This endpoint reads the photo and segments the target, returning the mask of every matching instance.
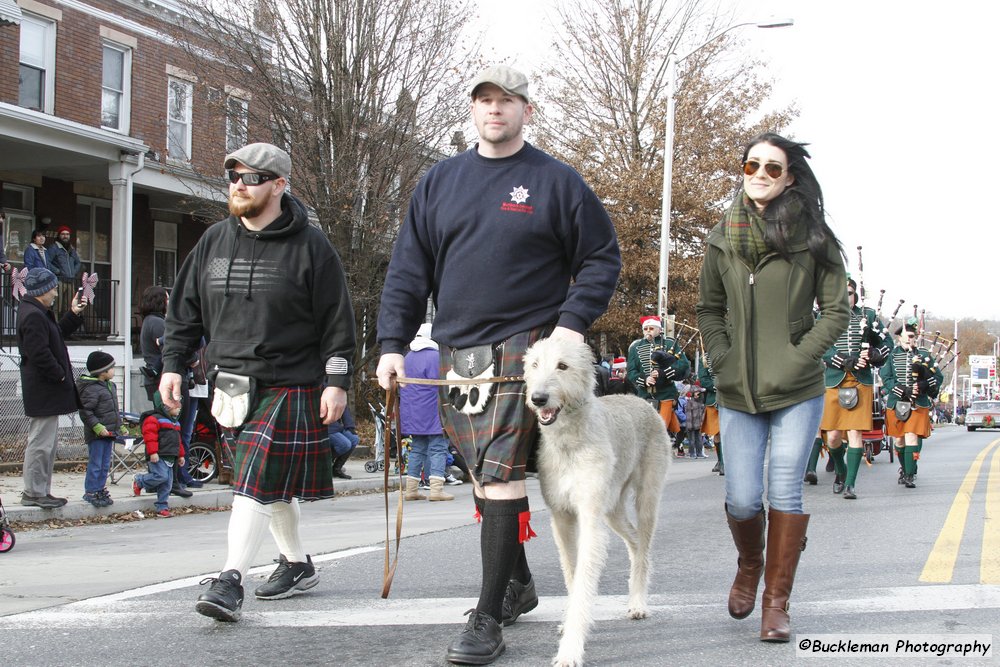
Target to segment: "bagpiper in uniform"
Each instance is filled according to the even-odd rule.
[[[641,318],[643,337],[632,342],[627,352],[627,380],[636,390],[637,395],[641,398],[658,402],[658,410],[666,425],[669,432],[673,434],[680,432],[681,426],[674,412],[674,406],[678,398],[678,392],[673,382],[683,380],[687,375],[691,364],[679,348],[675,339],[661,334],[662,328],[660,319],[655,316],[646,316]],[[671,362],[663,378],[659,377],[659,370],[650,355],[657,350],[663,351]]]
[[[885,329],[873,309],[857,306],[856,282],[849,278],[847,288],[851,309],[848,327],[824,355],[826,391],[823,416],[820,429],[826,432],[829,453],[834,462],[836,474],[833,489],[834,494],[843,492],[844,499],[857,498],[854,488],[857,475],[863,455],[863,432],[873,428],[874,381],[873,368],[884,364],[892,348]],[[845,430],[848,443],[847,460],[845,465],[845,454],[842,440]]]
[[[914,477],[916,464],[914,455],[918,450],[921,439],[929,437],[931,432],[930,409],[943,381],[943,376],[930,351],[916,347],[917,323],[916,318],[912,318],[895,332],[899,338],[887,361],[880,371],[886,396],[886,434],[897,439],[897,450],[902,466],[899,482],[909,488],[915,488]],[[901,439],[903,445],[902,452],[898,446]]]
[[[701,433],[713,438],[717,455],[717,462],[711,472],[718,472],[720,476],[724,476],[724,461],[721,441],[719,415],[717,403],[717,392],[715,386],[715,379],[708,356],[702,356],[703,363],[698,370],[698,381],[705,394],[705,413],[701,429]]]

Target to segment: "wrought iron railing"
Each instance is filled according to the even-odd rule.
[[[83,313],[84,322],[74,334],[74,338],[82,340],[105,340],[118,337],[123,327],[118,316],[119,280],[101,280],[94,289],[95,296],[94,301]],[[12,295],[12,280],[10,274],[0,272],[0,348],[8,351],[17,347],[16,324],[17,301]],[[126,322],[125,327],[131,326]]]

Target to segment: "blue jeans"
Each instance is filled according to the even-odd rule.
[[[767,491],[769,507],[782,512],[797,514],[803,513],[802,497],[803,479],[812,445],[817,433],[823,410],[823,395],[785,408],[765,413],[751,414],[719,406],[720,427],[725,446],[726,484],[726,502],[729,514],[737,520],[750,519],[763,509],[765,454],[767,462]],[[768,439],[770,435],[770,449],[768,453]]]
[[[92,441],[88,444],[89,454],[85,477],[84,489],[86,493],[92,494],[105,488],[109,470],[114,440],[110,438],[100,438]]]
[[[412,435],[411,447],[407,463],[407,475],[417,479],[421,478],[421,469],[426,469],[428,477],[445,477],[445,468],[448,449],[448,439],[442,434],[436,435]]]
[[[154,504],[157,510],[168,509],[168,502],[173,480],[173,469],[174,463],[165,461],[161,458],[158,462],[147,461],[148,472],[144,474],[137,474],[134,479],[146,492],[156,493],[157,499]]]
[[[359,436],[350,431],[345,430],[338,432],[329,434],[331,446],[334,458],[351,452],[356,448],[360,441]]]

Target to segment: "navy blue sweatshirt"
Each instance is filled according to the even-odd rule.
[[[355,345],[354,320],[344,271],[337,253],[319,228],[309,224],[304,206],[294,196],[283,194],[281,215],[262,231],[250,231],[233,215],[208,229],[182,264],[170,297],[162,359],[164,372],[185,373],[204,336],[208,342],[205,354],[212,371],[223,370],[253,377],[266,386],[317,385],[326,377],[328,385],[349,389]]]
[[[452,348],[499,342],[521,331],[552,322],[582,333],[606,310],[622,266],[614,227],[600,202],[576,171],[526,143],[516,155],[492,160],[479,155],[477,147],[434,165],[417,185],[392,256],[383,291],[378,324],[378,337],[382,353],[402,353],[424,320],[427,296],[432,293],[437,310],[433,339]]]

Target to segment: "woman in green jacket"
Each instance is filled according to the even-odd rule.
[[[760,640],[787,642],[790,636],[788,602],[800,553],[804,549],[809,516],[802,512],[802,482],[812,442],[821,420],[825,387],[821,357],[847,325],[849,315],[842,247],[825,221],[821,189],[806,160],[809,156],[803,145],[774,134],[763,134],[750,142],[743,154],[743,186],[720,223],[710,232],[700,280],[700,298],[697,308],[699,326],[716,378],[722,435],[726,442],[726,513],[739,556],[737,575],[729,596],[729,613],[735,618],[746,618],[754,609],[760,576],[765,576]],[[765,459],[767,463],[769,515],[766,522],[763,505]],[[820,318],[813,318],[813,304],[819,305]]]

